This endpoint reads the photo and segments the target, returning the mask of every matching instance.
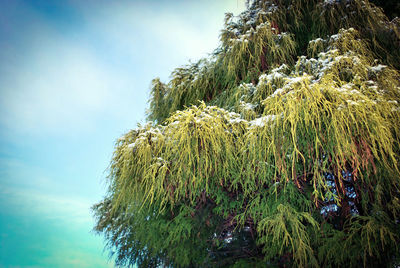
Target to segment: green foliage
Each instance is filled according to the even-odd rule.
[[[93,207],[97,222],[95,230],[104,234],[110,249],[115,250],[117,265],[138,265],[142,267],[263,267],[267,266],[302,267],[367,267],[400,265],[398,242],[400,238],[400,72],[400,24],[395,20],[389,21],[383,11],[367,1],[356,0],[344,1],[268,1],[254,0],[247,3],[248,9],[237,17],[227,13],[221,36],[221,45],[210,58],[176,69],[168,83],[153,79],[147,124],[129,132],[117,141],[110,167],[108,194],[103,201]]]
[[[263,250],[267,259],[284,254],[286,252],[292,252],[294,261],[297,265],[302,267],[307,266],[317,266],[317,262],[314,256],[313,251],[310,245],[310,239],[307,228],[307,224],[314,228],[318,228],[318,224],[309,213],[305,212],[300,213],[295,210],[289,205],[279,204],[276,209],[276,212],[260,221],[257,230],[260,235],[259,242],[264,245]]]

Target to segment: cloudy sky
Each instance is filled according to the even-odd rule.
[[[108,253],[103,251],[104,244],[102,238],[91,233],[93,222],[89,208],[105,194],[105,179],[115,140],[138,123],[144,122],[151,79],[159,77],[165,82],[174,68],[205,56],[217,47],[219,33],[222,27],[225,12],[239,13],[244,7],[244,0],[142,0],[107,1],[103,0],[57,0],[0,0],[0,267],[103,267],[114,266],[108,260]]]

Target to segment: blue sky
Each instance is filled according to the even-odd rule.
[[[91,233],[93,222],[89,208],[105,194],[106,169],[112,154],[114,140],[140,122],[144,122],[151,79],[159,77],[166,82],[172,69],[207,55],[217,46],[225,12],[239,13],[244,7],[244,0],[175,0],[122,1],[90,0],[86,1],[0,0],[0,267],[113,267],[112,262],[108,262],[108,253],[103,251],[103,239]]]

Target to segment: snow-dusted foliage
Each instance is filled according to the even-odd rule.
[[[382,10],[367,1],[355,0],[320,1],[316,0],[276,1],[253,0],[247,2],[247,10],[238,16],[226,15],[225,26],[221,33],[221,44],[208,59],[176,69],[170,82],[164,83],[157,79],[153,80],[149,112],[149,123],[129,132],[118,140],[110,168],[108,196],[93,208],[97,219],[96,230],[105,234],[110,247],[116,251],[117,263],[147,267],[167,266],[176,267],[211,267],[218,266],[253,267],[279,266],[286,267],[374,267],[378,265],[399,265],[400,215],[400,40],[398,20],[389,21]]]

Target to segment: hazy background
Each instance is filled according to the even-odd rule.
[[[114,141],[121,135],[145,120],[150,81],[158,76],[165,82],[174,68],[205,56],[217,47],[219,33],[222,27],[225,12],[239,13],[244,7],[244,0],[194,0],[92,1],[74,0],[68,1],[42,0],[0,0],[0,267],[26,266],[33,267],[102,267],[113,266],[112,262],[108,262],[108,252],[103,252],[103,239],[91,233],[93,221],[89,208],[105,194],[105,172],[112,154]]]

